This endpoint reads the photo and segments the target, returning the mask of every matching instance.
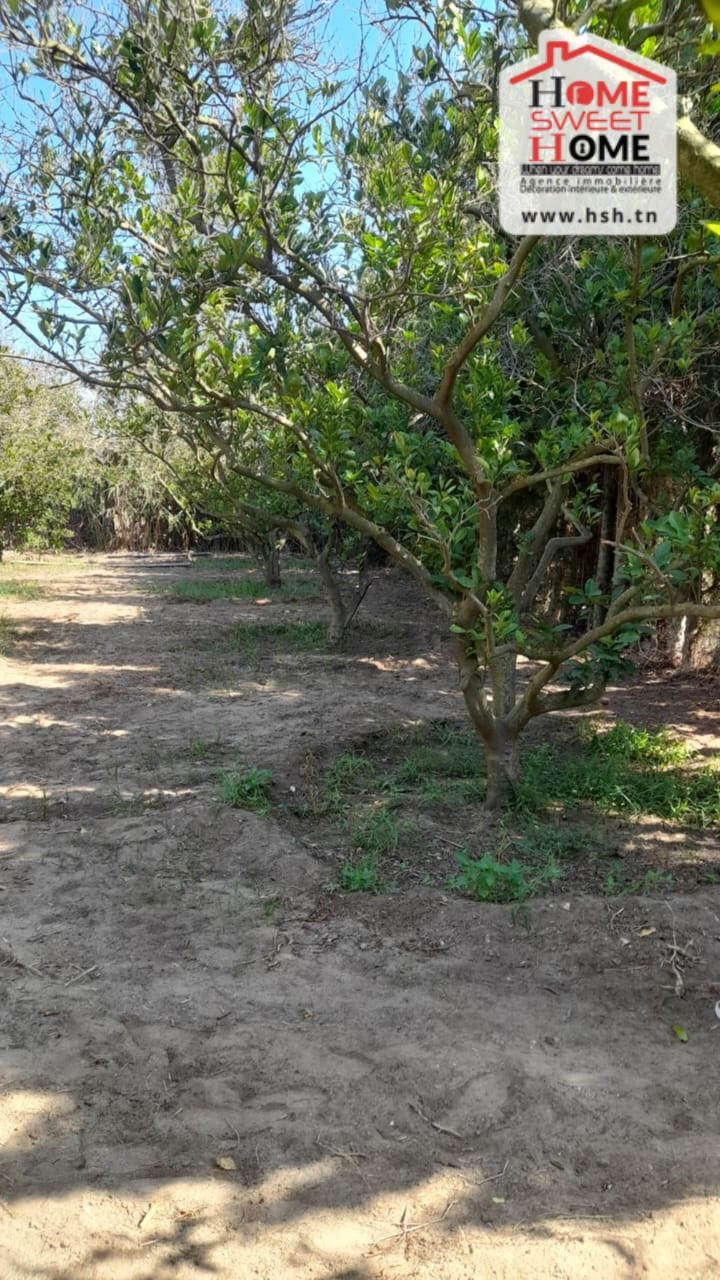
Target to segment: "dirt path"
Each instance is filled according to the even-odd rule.
[[[381,581],[367,617],[399,620],[406,630],[339,658],[293,653],[263,670],[229,652],[224,637],[238,619],[322,616],[320,605],[176,602],[146,587],[190,571],[172,558],[104,557],[77,568],[48,568],[38,573],[47,597],[4,608],[22,628],[20,641],[0,667],[2,782],[0,789],[0,1276],[5,1280],[183,1280],[208,1275],[221,1280],[531,1279],[716,1277],[720,1272],[720,1025],[720,888],[668,900],[552,898],[515,921],[509,908],[481,907],[429,887],[381,897],[328,898],[328,862],[275,820],[226,808],[217,801],[217,771],[240,758],[272,770],[281,789],[293,786],[308,750],[346,742],[376,726],[463,713],[443,640],[417,621],[402,583]],[[682,716],[714,745],[716,721],[684,709]],[[675,995],[674,953],[685,993]],[[678,1022],[688,1031],[684,1045],[671,1032]]]

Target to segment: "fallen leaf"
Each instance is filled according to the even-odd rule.
[[[642,938],[648,937],[656,933],[656,929],[653,927],[646,927],[639,930],[638,936]]]
[[[503,1204],[505,1203],[505,1199],[500,1197],[497,1197],[493,1196],[492,1199],[493,1203],[498,1204]]]
[[[688,1035],[685,1029],[680,1024],[676,1024],[672,1027],[672,1031],[675,1037],[680,1041],[684,1043],[688,1042]]]
[[[219,1170],[230,1172],[237,1170],[237,1166],[233,1158],[229,1156],[216,1156],[214,1159],[214,1163]]]

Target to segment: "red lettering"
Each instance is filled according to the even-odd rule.
[[[586,113],[582,111],[576,118],[570,111],[563,114],[553,111],[552,114],[552,119],[555,127],[560,130],[564,130],[570,127],[574,130],[580,129],[583,125],[585,119]]]
[[[543,110],[535,110],[531,112],[532,128],[537,131],[543,131],[552,129],[552,123]]]
[[[631,117],[623,115],[620,111],[611,112],[609,119],[610,123],[610,129],[614,131],[629,131],[632,127]]]
[[[599,82],[597,87],[598,97],[598,105],[602,106],[604,102],[611,103],[616,103],[619,101],[621,106],[627,106],[627,92],[628,86],[626,82],[623,82],[618,85],[613,93],[610,86],[603,82]],[[638,86],[633,85],[633,90]]]
[[[648,82],[634,82],[632,85],[632,104],[634,107],[649,108],[650,105],[648,97]]]
[[[530,140],[531,146],[530,163],[560,163],[563,159],[563,136],[560,134],[554,134],[552,142],[543,143],[539,137],[531,136]],[[540,154],[549,151],[553,151],[553,155],[550,157]]]
[[[594,95],[593,86],[587,82],[580,81],[571,83],[568,87],[566,93],[567,101],[572,104],[583,105],[590,105],[593,101]]]

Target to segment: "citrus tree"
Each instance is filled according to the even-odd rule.
[[[677,236],[661,242],[511,242],[498,228],[491,166],[496,150],[496,76],[503,59],[517,56],[519,30],[534,34],[549,15],[535,1],[489,24],[458,4],[388,6],[387,41],[403,22],[392,73],[364,65],[357,71],[323,65],[316,24],[285,0],[228,13],[191,1],[172,8],[156,2],[114,5],[83,26],[75,9],[0,2],[0,29],[21,111],[3,146],[7,164],[0,241],[0,313],[62,365],[99,387],[144,398],[183,424],[225,488],[257,513],[272,494],[276,521],[302,512],[331,528],[338,521],[381,547],[444,613],[455,640],[460,687],[487,754],[489,803],[500,803],[518,770],[518,738],[533,716],[595,701],[647,624],[658,619],[720,615],[709,589],[718,564],[714,462],[685,431],[690,373],[699,374],[707,301],[717,286],[718,250],[704,239],[698,196],[716,198],[719,150],[692,125],[680,131],[683,172],[695,182]],[[561,614],[551,599],[559,563],[573,566]],[[648,389],[673,385],[680,410],[648,401]],[[591,550],[596,569],[578,580],[578,554]]]

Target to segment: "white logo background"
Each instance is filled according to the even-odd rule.
[[[655,235],[669,233],[676,224],[676,79],[674,71],[611,42],[589,36],[574,36],[560,29],[541,32],[538,54],[502,71],[500,81],[500,223],[512,235]]]

